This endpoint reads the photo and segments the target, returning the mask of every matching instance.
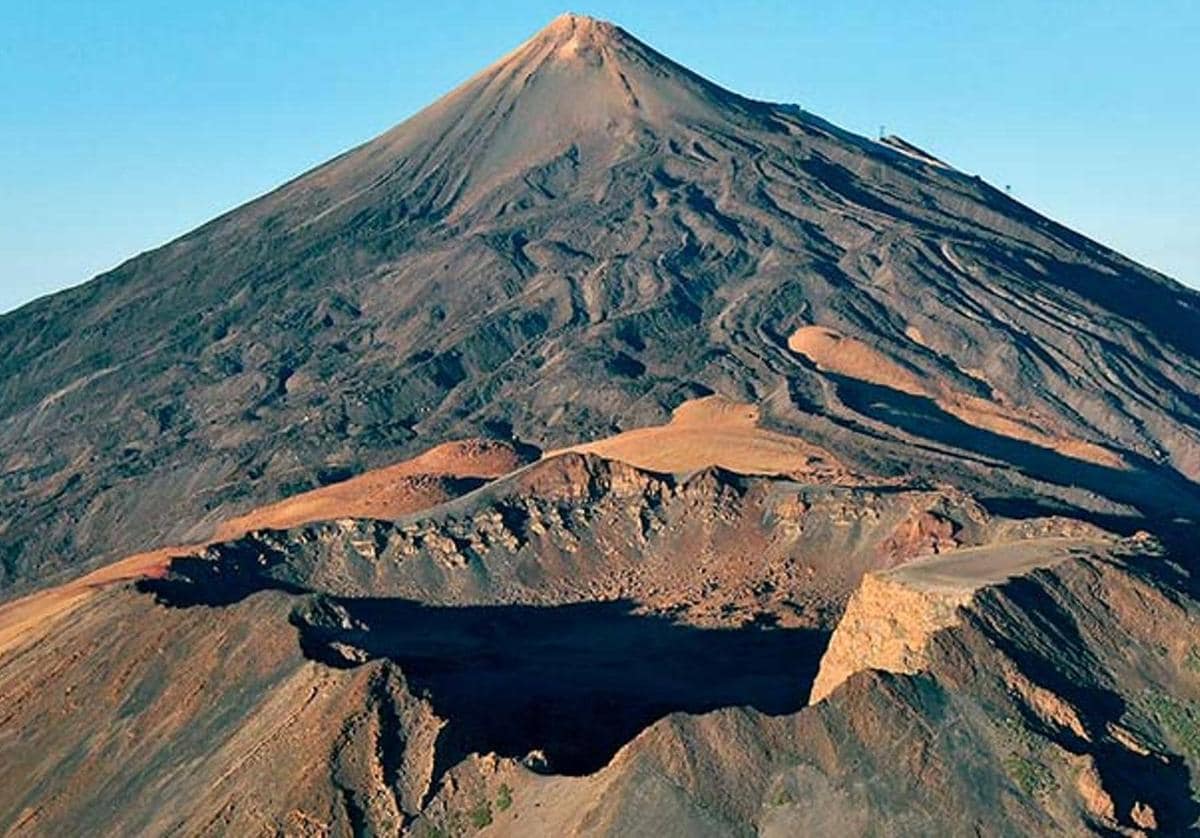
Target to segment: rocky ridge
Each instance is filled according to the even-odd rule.
[[[0,318],[0,593],[0,751],[13,770],[0,787],[0,830],[8,834],[583,834],[602,835],[1187,833],[1200,819],[1200,648],[1192,642],[1200,599],[1191,538],[1200,509],[1200,297],[1039,215],[897,137],[876,144],[792,106],[750,101],[706,82],[613,25],[569,14],[407,122],[264,196],[91,282]]]

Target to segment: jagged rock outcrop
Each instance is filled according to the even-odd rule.
[[[982,544],[996,538],[1024,537],[1008,521],[993,519],[971,498],[952,490],[883,485],[834,486],[708,469],[682,476],[650,472],[594,455],[571,452],[548,458],[454,502],[395,521],[345,520],[310,525],[286,531],[256,531],[239,540],[213,546],[196,559],[177,559],[172,570],[185,586],[197,584],[219,598],[243,595],[248,588],[280,586],[352,596],[402,596],[440,604],[552,603],[628,599],[699,622],[737,625],[757,620],[825,629],[863,573],[946,548],[938,539],[896,540],[918,522],[932,517],[955,532],[956,544]],[[168,593],[175,583],[169,578],[157,586]]]
[[[810,702],[821,701],[855,673],[869,668],[896,673],[916,673],[929,665],[929,648],[935,634],[961,622],[960,610],[972,602],[979,591],[1037,567],[1049,567],[1075,555],[1109,547],[1113,541],[1097,532],[1091,540],[1072,538],[1046,538],[952,552],[948,556],[914,561],[894,570],[867,573],[853,593],[833,635],[812,688]]]
[[[428,806],[414,833],[470,821],[470,814],[486,805],[493,834],[692,835],[896,834],[1184,834],[1200,819],[1200,657],[1193,631],[1200,609],[1193,578],[1150,542],[1122,542],[1081,550],[978,589],[948,626],[928,634],[918,670],[900,674],[867,668],[853,674],[820,701],[792,714],[773,716],[734,707],[699,716],[675,714],[650,727],[596,774],[581,778],[540,777],[511,762],[485,770],[466,762]],[[502,785],[509,805],[502,811],[494,804]]]

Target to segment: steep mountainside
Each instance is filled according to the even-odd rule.
[[[1091,544],[1056,549],[1040,569],[980,587],[942,630],[928,634],[919,674],[905,667],[859,670],[823,700],[790,714],[768,715],[755,708],[728,708],[704,715],[675,714],[657,723],[620,751],[604,769],[584,777],[546,777],[500,758],[474,758],[461,764],[427,807],[413,834],[470,834],[481,820],[490,821],[489,835],[962,835],[1194,835],[1200,810],[1200,648],[1194,641],[1200,600],[1177,589],[1184,577],[1148,543]],[[893,599],[867,605],[880,628],[903,620]],[[929,594],[929,588],[910,574],[909,587],[908,595]],[[859,640],[887,642],[886,630]]]
[[[792,106],[753,102],[716,87],[609,24],[569,14],[401,126],[183,237],[84,285],[0,317],[0,835],[522,836],[1178,834],[1200,829],[1200,588],[1194,544],[1200,512],[1200,296],[1060,227],[899,138],[867,142]]]
[[[487,433],[550,449],[661,421],[684,399],[712,392],[759,404],[768,424],[795,432],[861,471],[952,481],[1002,511],[1068,510],[1124,529],[1197,514],[1200,462],[1200,296],[1071,232],[899,140],[879,144],[848,134],[795,107],[749,101],[707,82],[611,25],[570,14],[399,127],[153,252],[77,288],[38,301],[0,319],[0,596],[11,596],[59,571],[166,544],[202,540],[218,521],[286,495],[398,460],[441,441]]]

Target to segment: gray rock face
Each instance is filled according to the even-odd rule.
[[[216,520],[289,493],[395,460],[449,437],[491,432],[550,447],[665,418],[679,401],[711,391],[761,403],[770,423],[801,433],[862,470],[952,481],[1011,512],[1055,507],[1108,522],[1196,516],[1200,455],[1200,296],[1036,214],[974,177],[953,170],[901,142],[879,145],[791,107],[754,102],[718,88],[609,24],[568,16],[402,125],[173,242],[76,288],[33,303],[0,319],[0,593],[7,598],[59,572],[141,549],[200,537]],[[788,337],[806,324],[824,327],[872,347],[897,369],[931,385],[910,393],[857,368],[830,366],[789,348]]]

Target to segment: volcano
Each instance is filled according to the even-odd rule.
[[[1190,545],[1200,511],[1200,295],[1070,230],[899,137],[866,140],[793,105],[754,101],[718,87],[607,22],[566,14],[502,59],[397,127],[178,239],[86,283],[0,316],[0,746],[17,772],[0,791],[0,822],[19,835],[83,828],[135,833],[454,834],[484,829],[523,834],[729,834],[847,830],[921,834],[969,824],[982,831],[1185,830],[1200,816],[1200,646],[1192,645],[1199,605]]]

